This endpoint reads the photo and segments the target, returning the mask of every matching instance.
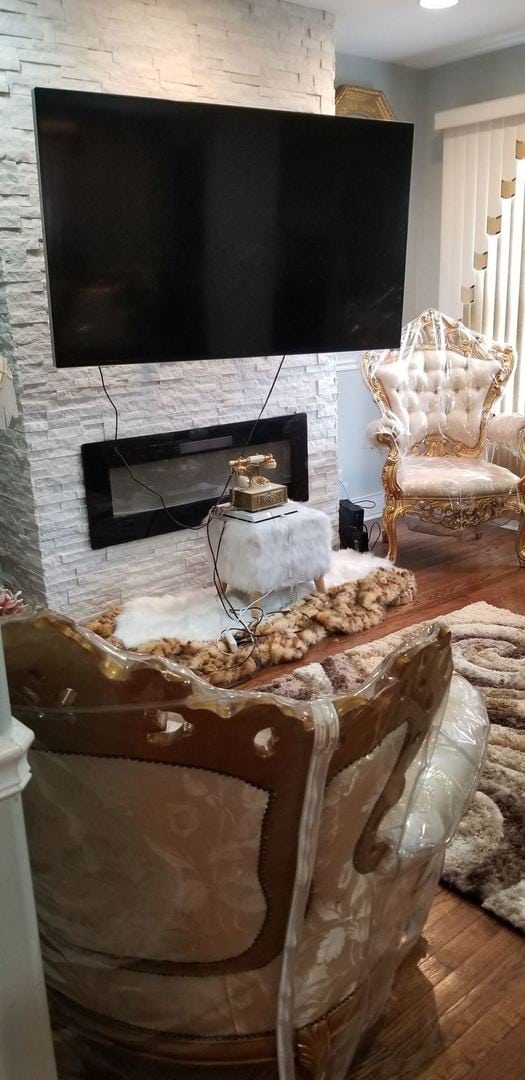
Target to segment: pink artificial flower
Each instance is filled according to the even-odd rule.
[[[9,589],[0,587],[0,616],[13,615],[19,614],[24,611],[26,606],[23,601],[21,592],[12,593]]]

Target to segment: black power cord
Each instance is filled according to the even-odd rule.
[[[161,492],[140,480],[136,476],[131,467],[115,444],[114,449],[134,483],[156,496],[170,519],[177,527],[199,532],[206,527],[209,517],[223,499],[231,481],[233,474],[230,474],[221,492],[208,512],[206,519],[198,526],[189,526],[176,518],[167,505]],[[239,456],[243,456],[251,441],[272,394],[287,354],[283,354],[264,402],[256,419],[253,423],[251,429]],[[115,414],[115,422],[114,443],[118,442],[119,424],[119,416],[118,409],[108,390],[104,377],[102,367],[98,366],[103,390]]]
[[[381,540],[382,534],[382,527],[378,521],[374,521],[370,527],[369,540],[369,550],[373,552],[377,544]],[[378,531],[376,537],[372,543],[372,534],[375,527]]]
[[[139,479],[117,446],[119,431],[119,411],[108,390],[101,365],[99,371],[103,390],[115,414],[114,449],[133,482],[159,499],[162,508],[166,513],[170,521],[179,528],[197,532],[205,528],[207,541],[213,564],[213,582],[222,607],[225,613],[239,623],[252,642],[255,651],[257,647],[257,629],[264,615],[261,608],[254,625],[248,626],[241,617],[241,613],[230,603],[223,588],[218,569],[218,559],[225,527],[222,528],[216,551],[213,550],[210,534],[210,525],[212,517],[217,515],[217,508],[222,501],[234,474],[230,474],[220,494],[210,508],[203,522],[198,526],[190,526],[176,518],[166,503],[162,493]],[[282,369],[286,357],[284,353],[280,360],[268,391],[257,417],[254,421],[247,438],[238,456],[243,457],[246,450],[250,445],[255,432],[270,399]]]
[[[255,648],[257,629],[264,615],[262,609],[255,622],[255,626],[248,627],[241,618],[238,610],[234,608],[228,599],[222,584],[218,569],[218,559],[225,529],[224,523],[218,541],[216,551],[214,551],[210,535],[210,525],[212,517],[216,515],[217,508],[230,484],[233,474],[230,473],[222,492],[215,504],[210,510],[205,522],[208,546],[211,555],[213,566],[213,582],[224,612],[239,622],[247,634],[251,637]],[[248,436],[238,456],[243,457],[246,450],[250,445],[254,434],[273,392],[287,355],[283,354],[280,360],[270,387],[256,419],[253,423]]]
[[[162,507],[172,522],[179,528],[188,529],[192,531],[200,531],[203,525],[197,526],[190,526],[181,522],[174,516],[164,500],[162,493],[142,481],[136,476],[131,467],[117,446],[119,426],[119,415],[117,407],[107,388],[104,377],[102,367],[98,366],[103,390],[115,414],[114,451],[126,469],[133,482],[159,499]]]

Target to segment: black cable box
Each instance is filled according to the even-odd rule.
[[[341,548],[350,548],[357,551],[364,552],[368,551],[368,533],[364,521],[364,509],[347,498],[339,501],[339,535]]]

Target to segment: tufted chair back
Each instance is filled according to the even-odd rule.
[[[494,343],[430,308],[404,328],[400,349],[365,353],[362,360],[363,373],[384,415],[390,419],[391,427],[398,435],[401,452],[436,456],[469,454],[482,456],[485,446],[485,429],[490,409],[498,398],[512,371],[514,356],[511,348]]]

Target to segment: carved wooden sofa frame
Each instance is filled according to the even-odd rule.
[[[33,617],[16,617],[5,622],[4,639],[13,713],[35,731],[35,752],[110,757],[177,764],[230,773],[272,793],[264,822],[259,869],[260,880],[267,900],[267,917],[259,935],[247,951],[219,962],[198,964],[119,957],[119,966],[168,976],[176,972],[201,976],[260,968],[282,952],[295,874],[298,827],[313,742],[312,716],[308,706],[259,692],[219,691],[196,678],[187,670],[158,656],[144,657],[119,651],[68,619],[45,612]],[[340,739],[330,764],[329,778],[372,751],[390,733],[407,724],[401,748],[384,789],[380,791],[354,852],[354,866],[363,875],[375,870],[385,853],[385,843],[377,835],[384,817],[403,792],[406,770],[427,734],[431,720],[448,689],[452,668],[448,630],[432,628],[416,643],[389,657],[358,692],[333,698],[340,722]],[[49,992],[55,1019],[79,1031],[86,1041],[105,1046],[124,1063],[131,1053],[150,1063],[168,1061],[182,1065],[230,1067],[244,1077],[250,1064],[276,1061],[276,1037],[273,1031],[243,1037],[197,1038],[134,1027],[78,1005],[54,987]],[[331,1056],[360,1005],[359,990],[295,1033],[296,1058],[299,1075],[320,1080],[328,1075]],[[290,841],[285,847],[277,840],[284,832]],[[52,930],[43,923],[43,941]]]

